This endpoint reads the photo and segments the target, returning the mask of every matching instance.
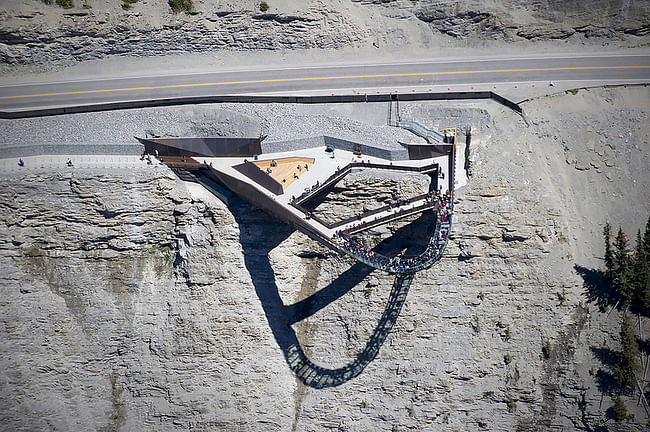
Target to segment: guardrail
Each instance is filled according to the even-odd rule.
[[[361,220],[373,215],[383,212],[392,208],[393,207],[397,207],[401,206],[400,201],[395,201],[390,204],[371,210],[367,211],[360,215],[350,217],[330,225],[326,225],[329,229],[337,228],[341,226],[346,225],[357,220]],[[406,205],[411,202],[417,201],[425,198],[429,194],[423,194],[416,196],[412,197],[404,201]]]
[[[427,203],[420,206],[415,207],[407,210],[399,210],[394,213],[378,219],[372,221],[366,222],[361,223],[357,226],[352,227],[344,231],[345,233],[350,235],[378,226],[382,225],[393,220],[401,219],[421,212],[429,208],[435,207],[435,203]]]
[[[438,100],[487,99],[491,99],[519,113],[523,112],[521,106],[491,91],[468,92],[423,93],[383,94],[343,95],[325,96],[266,96],[244,95],[219,95],[175,98],[165,98],[81,105],[56,108],[46,108],[16,111],[0,111],[0,118],[7,119],[12,119],[107,111],[185,105],[222,103],[281,103],[304,104],[346,103],[402,101]]]

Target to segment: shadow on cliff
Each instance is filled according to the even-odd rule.
[[[294,229],[280,221],[237,200],[229,207],[240,228],[240,240],[243,250],[245,263],[275,339],[281,349],[290,368],[305,385],[315,388],[322,388],[338,386],[360,375],[368,364],[373,361],[386,339],[397,319],[407,296],[413,277],[412,275],[396,275],[386,307],[366,345],[351,363],[337,369],[329,369],[316,365],[307,357],[300,344],[292,325],[312,315],[343,296],[374,270],[360,263],[355,264],[328,285],[311,296],[293,305],[285,306],[280,296],[271,264],[268,257],[268,253],[289,237]],[[414,235],[414,228],[426,223],[427,231],[431,231],[434,224],[433,217],[429,214],[423,214],[414,222],[398,230],[394,235],[378,244],[374,251],[384,254],[393,254],[403,251],[408,255],[417,254],[424,250],[428,236]]]
[[[616,304],[619,298],[616,292],[607,282],[604,271],[597,269],[588,268],[575,264],[573,269],[583,278],[583,285],[586,290],[587,299],[591,302],[597,304],[602,311]]]
[[[620,360],[620,354],[608,347],[598,347],[592,346],[590,349],[594,355],[608,370],[600,368],[596,371],[595,375],[598,388],[601,393],[608,394],[615,391],[620,392],[623,388],[615,377],[613,371],[615,366]]]

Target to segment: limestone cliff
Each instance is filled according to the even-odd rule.
[[[634,125],[647,123],[647,89],[585,91],[527,103],[528,126],[518,114],[492,106],[488,111],[460,106],[475,120],[472,146],[473,176],[457,196],[452,237],[442,262],[409,280],[399,280],[338,256],[240,200],[227,207],[181,182],[161,167],[127,171],[67,170],[3,174],[0,202],[0,383],[0,422],[10,430],[370,430],[593,430],[605,424],[612,395],[600,388],[592,370],[604,367],[594,353],[604,342],[616,349],[617,313],[602,313],[575,265],[585,271],[599,267],[600,225],[607,217],[620,219],[629,231],[638,214],[648,214],[648,130]],[[453,117],[458,111],[423,103],[404,106],[426,123]],[[643,430],[645,415],[634,399],[625,401],[637,418],[625,430]],[[417,225],[396,230],[395,238],[418,237]],[[549,340],[554,353],[546,360],[541,352]],[[333,202],[350,192],[343,183]],[[375,188],[378,180],[358,179]]]
[[[429,0],[425,1],[403,0],[318,0],[303,2],[271,1],[269,10],[261,12],[258,1],[195,1],[192,14],[174,14],[165,2],[140,0],[125,11],[118,0],[77,0],[73,9],[65,9],[36,0],[16,1],[2,0],[0,6],[0,60],[5,65],[26,65],[50,67],[109,56],[145,56],[213,52],[221,50],[274,50],[358,48],[381,49],[383,54],[406,49],[430,49],[440,47],[483,47],[486,41],[526,42],[531,41],[563,41],[581,44],[587,43],[644,46],[650,29],[650,11],[647,1],[604,0],[584,2],[510,0],[501,2],[487,2],[475,0]]]

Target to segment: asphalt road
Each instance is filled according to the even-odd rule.
[[[145,76],[122,78],[118,77],[93,80],[21,84],[0,87],[0,110],[16,110],[173,97],[278,93],[290,95],[298,93],[332,91],[342,95],[357,89],[371,89],[387,93],[397,89],[411,86],[418,89],[440,85],[518,83],[546,81],[609,81],[613,80],[650,81],[650,55],[624,55],[609,54],[578,57],[549,57],[486,59],[476,59],[464,61],[420,61],[394,63],[274,69],[259,69],[171,75],[158,74],[147,71]]]

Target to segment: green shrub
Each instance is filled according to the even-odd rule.
[[[569,94],[575,95],[579,92],[579,88],[575,88],[573,89],[567,90],[566,93],[567,94],[571,93]]]
[[[270,7],[266,1],[262,1],[259,6],[261,12],[266,12]]]
[[[169,4],[174,13],[186,12],[187,13],[194,11],[194,6],[192,0],[169,0]]]
[[[92,5],[88,4],[86,0],[83,5],[82,5],[84,9],[91,9],[92,7]]]
[[[162,246],[156,245],[144,249],[147,253],[154,255],[162,255],[169,256],[171,253],[171,247],[167,245]]]
[[[504,357],[504,362],[507,366],[508,365],[512,362],[512,356],[510,354],[506,354]]]
[[[512,412],[516,411],[517,407],[516,401],[512,398],[510,398],[507,404],[507,408],[509,412]]]
[[[552,346],[550,340],[547,340],[542,348],[542,352],[545,359],[549,359],[551,357],[552,351]]]
[[[484,292],[483,291],[479,291],[478,295],[476,296],[482,301],[484,300],[486,296]]]
[[[138,2],[138,0],[123,0],[122,7],[125,10],[129,10],[132,6],[134,4]]]
[[[54,3],[59,6],[65,9],[69,9],[74,7],[74,3],[73,0],[41,0],[46,4],[51,5]]]
[[[512,336],[511,331],[509,325],[506,328],[504,336],[504,340],[507,341],[509,341],[510,340]]]
[[[613,407],[611,408],[611,412],[612,418],[618,422],[625,420],[627,417],[627,410],[623,402],[620,397],[616,397]]]
[[[641,371],[641,366],[639,360],[640,355],[639,346],[633,329],[633,325],[625,315],[621,321],[621,328],[620,332],[621,342],[621,352],[618,361],[613,365],[612,369],[615,377],[621,385],[628,386],[634,389],[636,382],[635,374]]]

